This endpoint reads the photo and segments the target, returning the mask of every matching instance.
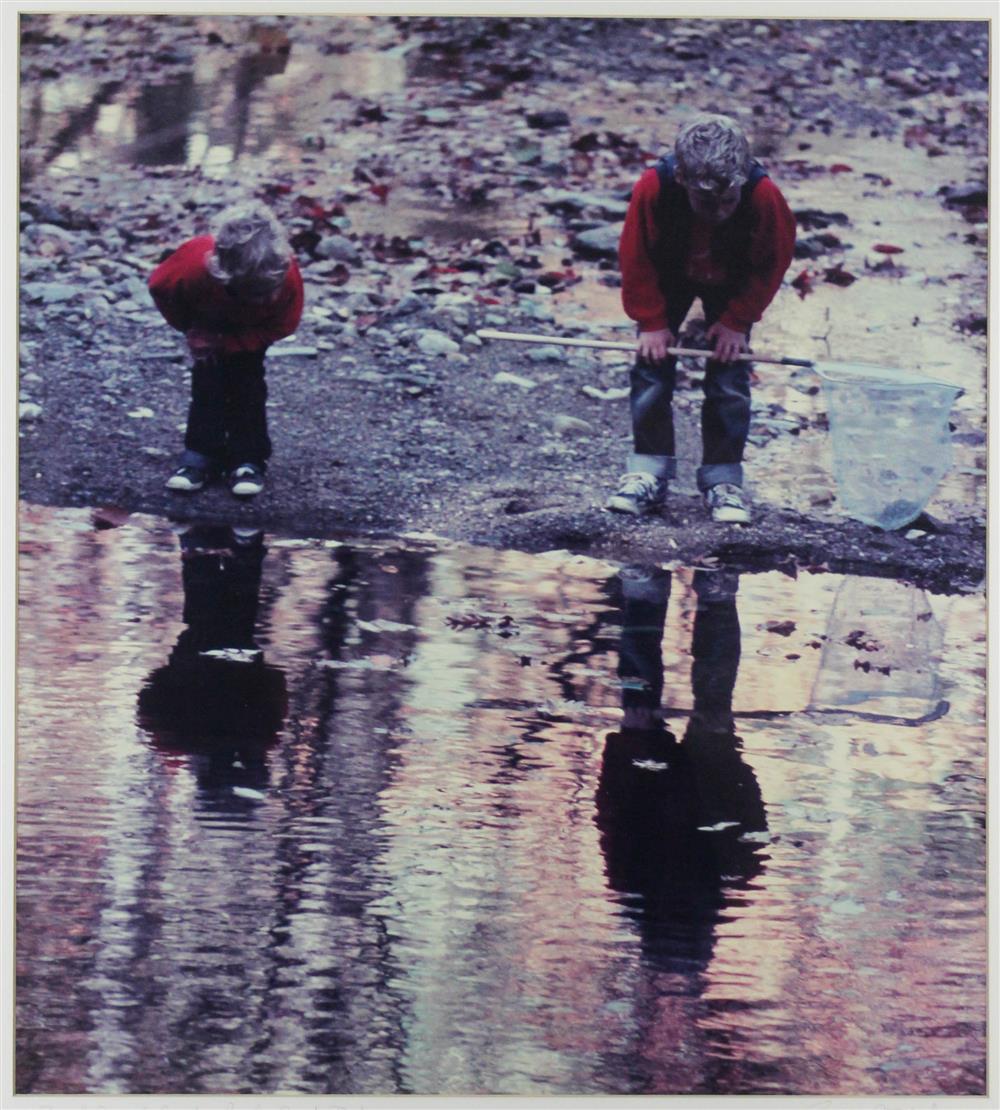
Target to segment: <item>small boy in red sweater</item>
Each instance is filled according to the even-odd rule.
[[[695,298],[702,302],[714,357],[706,362],[701,420],[703,456],[696,478],[714,520],[747,523],[751,519],[743,485],[742,458],[750,423],[750,361],[745,357],[750,331],[775,295],[793,256],[796,221],[778,188],[750,155],[747,138],[733,120],[718,114],[697,117],[681,129],[673,152],[643,174],[633,192],[619,246],[623,307],[639,328],[637,356],[631,375],[631,411],[634,448],[619,487],[606,506],[613,511],[641,514],[661,508],[669,479],[677,476],[672,403],[677,358],[667,355]]]
[[[214,235],[202,235],[187,241],[156,268],[149,281],[150,294],[169,325],[184,333],[193,358],[190,405],[183,453],[179,466],[166,482],[167,489],[186,492],[200,490],[215,473],[228,473],[232,492],[241,498],[260,494],[272,448],[267,428],[264,353],[270,344],[296,331],[303,309],[303,281],[284,232],[268,208],[256,202],[229,208],[219,216]]]

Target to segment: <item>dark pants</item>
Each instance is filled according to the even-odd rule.
[[[229,469],[244,463],[252,463],[264,469],[272,450],[267,428],[266,407],[267,389],[263,351],[222,355],[196,360],[192,368],[191,398],[185,440],[184,465],[212,466]]]
[[[751,420],[750,361],[724,363],[707,359],[703,384],[704,396],[701,415],[702,464],[697,473],[698,488],[703,491],[720,482],[742,485],[742,458]],[[664,461],[653,468],[667,477],[675,477],[676,451],[672,404],[676,378],[676,357],[669,357],[657,365],[636,360],[631,372],[631,411],[635,456],[652,456]],[[687,287],[672,292],[668,300],[670,307],[669,328],[676,336],[696,296],[702,300],[707,327],[718,321],[730,295]]]

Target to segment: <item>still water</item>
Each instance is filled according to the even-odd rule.
[[[893,580],[676,567],[621,567],[561,552],[538,556],[445,544],[429,539],[306,541],[132,516],[119,525],[86,512],[21,509],[18,777],[17,1089],[22,1092],[549,1094],[702,1093],[975,1094],[985,1087],[985,622],[982,596],[935,596]]]

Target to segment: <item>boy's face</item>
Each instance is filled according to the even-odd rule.
[[[721,224],[734,213],[740,201],[741,185],[705,178],[687,178],[678,168],[677,181],[685,190],[692,209],[696,216],[711,224]]]

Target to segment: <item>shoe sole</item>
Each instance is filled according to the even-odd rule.
[[[173,479],[169,479],[165,484],[165,488],[171,491],[178,492],[196,492],[204,488],[204,483],[193,484],[189,482],[179,483],[175,483]]]
[[[750,523],[751,519],[750,515],[746,510],[731,508],[724,508],[712,511],[712,517],[713,521],[723,523]]]
[[[661,511],[664,507],[661,502],[644,507],[637,506],[634,502],[613,497],[606,502],[605,507],[607,511],[622,513],[637,516],[649,515],[653,513]]]
[[[251,486],[243,483],[238,483],[231,487],[231,491],[235,496],[247,498],[255,496],[262,492],[263,487],[256,485]]]

